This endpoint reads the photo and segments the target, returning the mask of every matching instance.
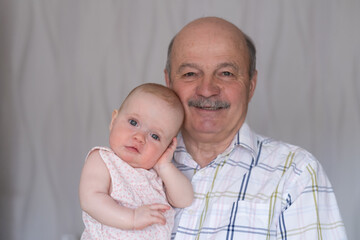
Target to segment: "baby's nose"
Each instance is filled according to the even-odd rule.
[[[139,142],[143,144],[145,143],[145,138],[146,140],[145,134],[147,134],[141,131],[139,131],[134,134],[134,139]]]

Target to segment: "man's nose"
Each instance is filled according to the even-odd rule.
[[[218,95],[220,92],[220,88],[218,84],[218,80],[213,76],[204,76],[201,80],[200,78],[196,89],[196,91],[197,95],[205,97],[210,97]]]

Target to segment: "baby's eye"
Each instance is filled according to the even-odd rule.
[[[157,134],[151,133],[153,134],[150,134],[152,138],[158,141],[160,140],[160,138]]]
[[[136,126],[138,125],[137,121],[132,119],[130,119],[129,122],[131,125]]]

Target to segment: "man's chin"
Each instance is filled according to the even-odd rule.
[[[220,133],[222,128],[217,124],[213,122],[208,121],[204,121],[204,122],[194,125],[188,129],[187,129],[190,134],[206,134],[210,135],[212,134],[216,134]]]

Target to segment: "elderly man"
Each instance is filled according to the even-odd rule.
[[[168,57],[165,73],[166,84],[178,94],[185,108],[185,118],[174,157],[175,164],[192,182],[195,194],[195,200],[191,206],[177,211],[172,239],[334,239],[346,239],[345,231],[332,187],[324,171],[317,160],[308,152],[298,147],[255,134],[245,122],[248,105],[254,93],[257,81],[257,72],[255,66],[255,48],[250,38],[234,25],[220,18],[208,17],[198,19],[188,24],[174,37],[169,46]]]

